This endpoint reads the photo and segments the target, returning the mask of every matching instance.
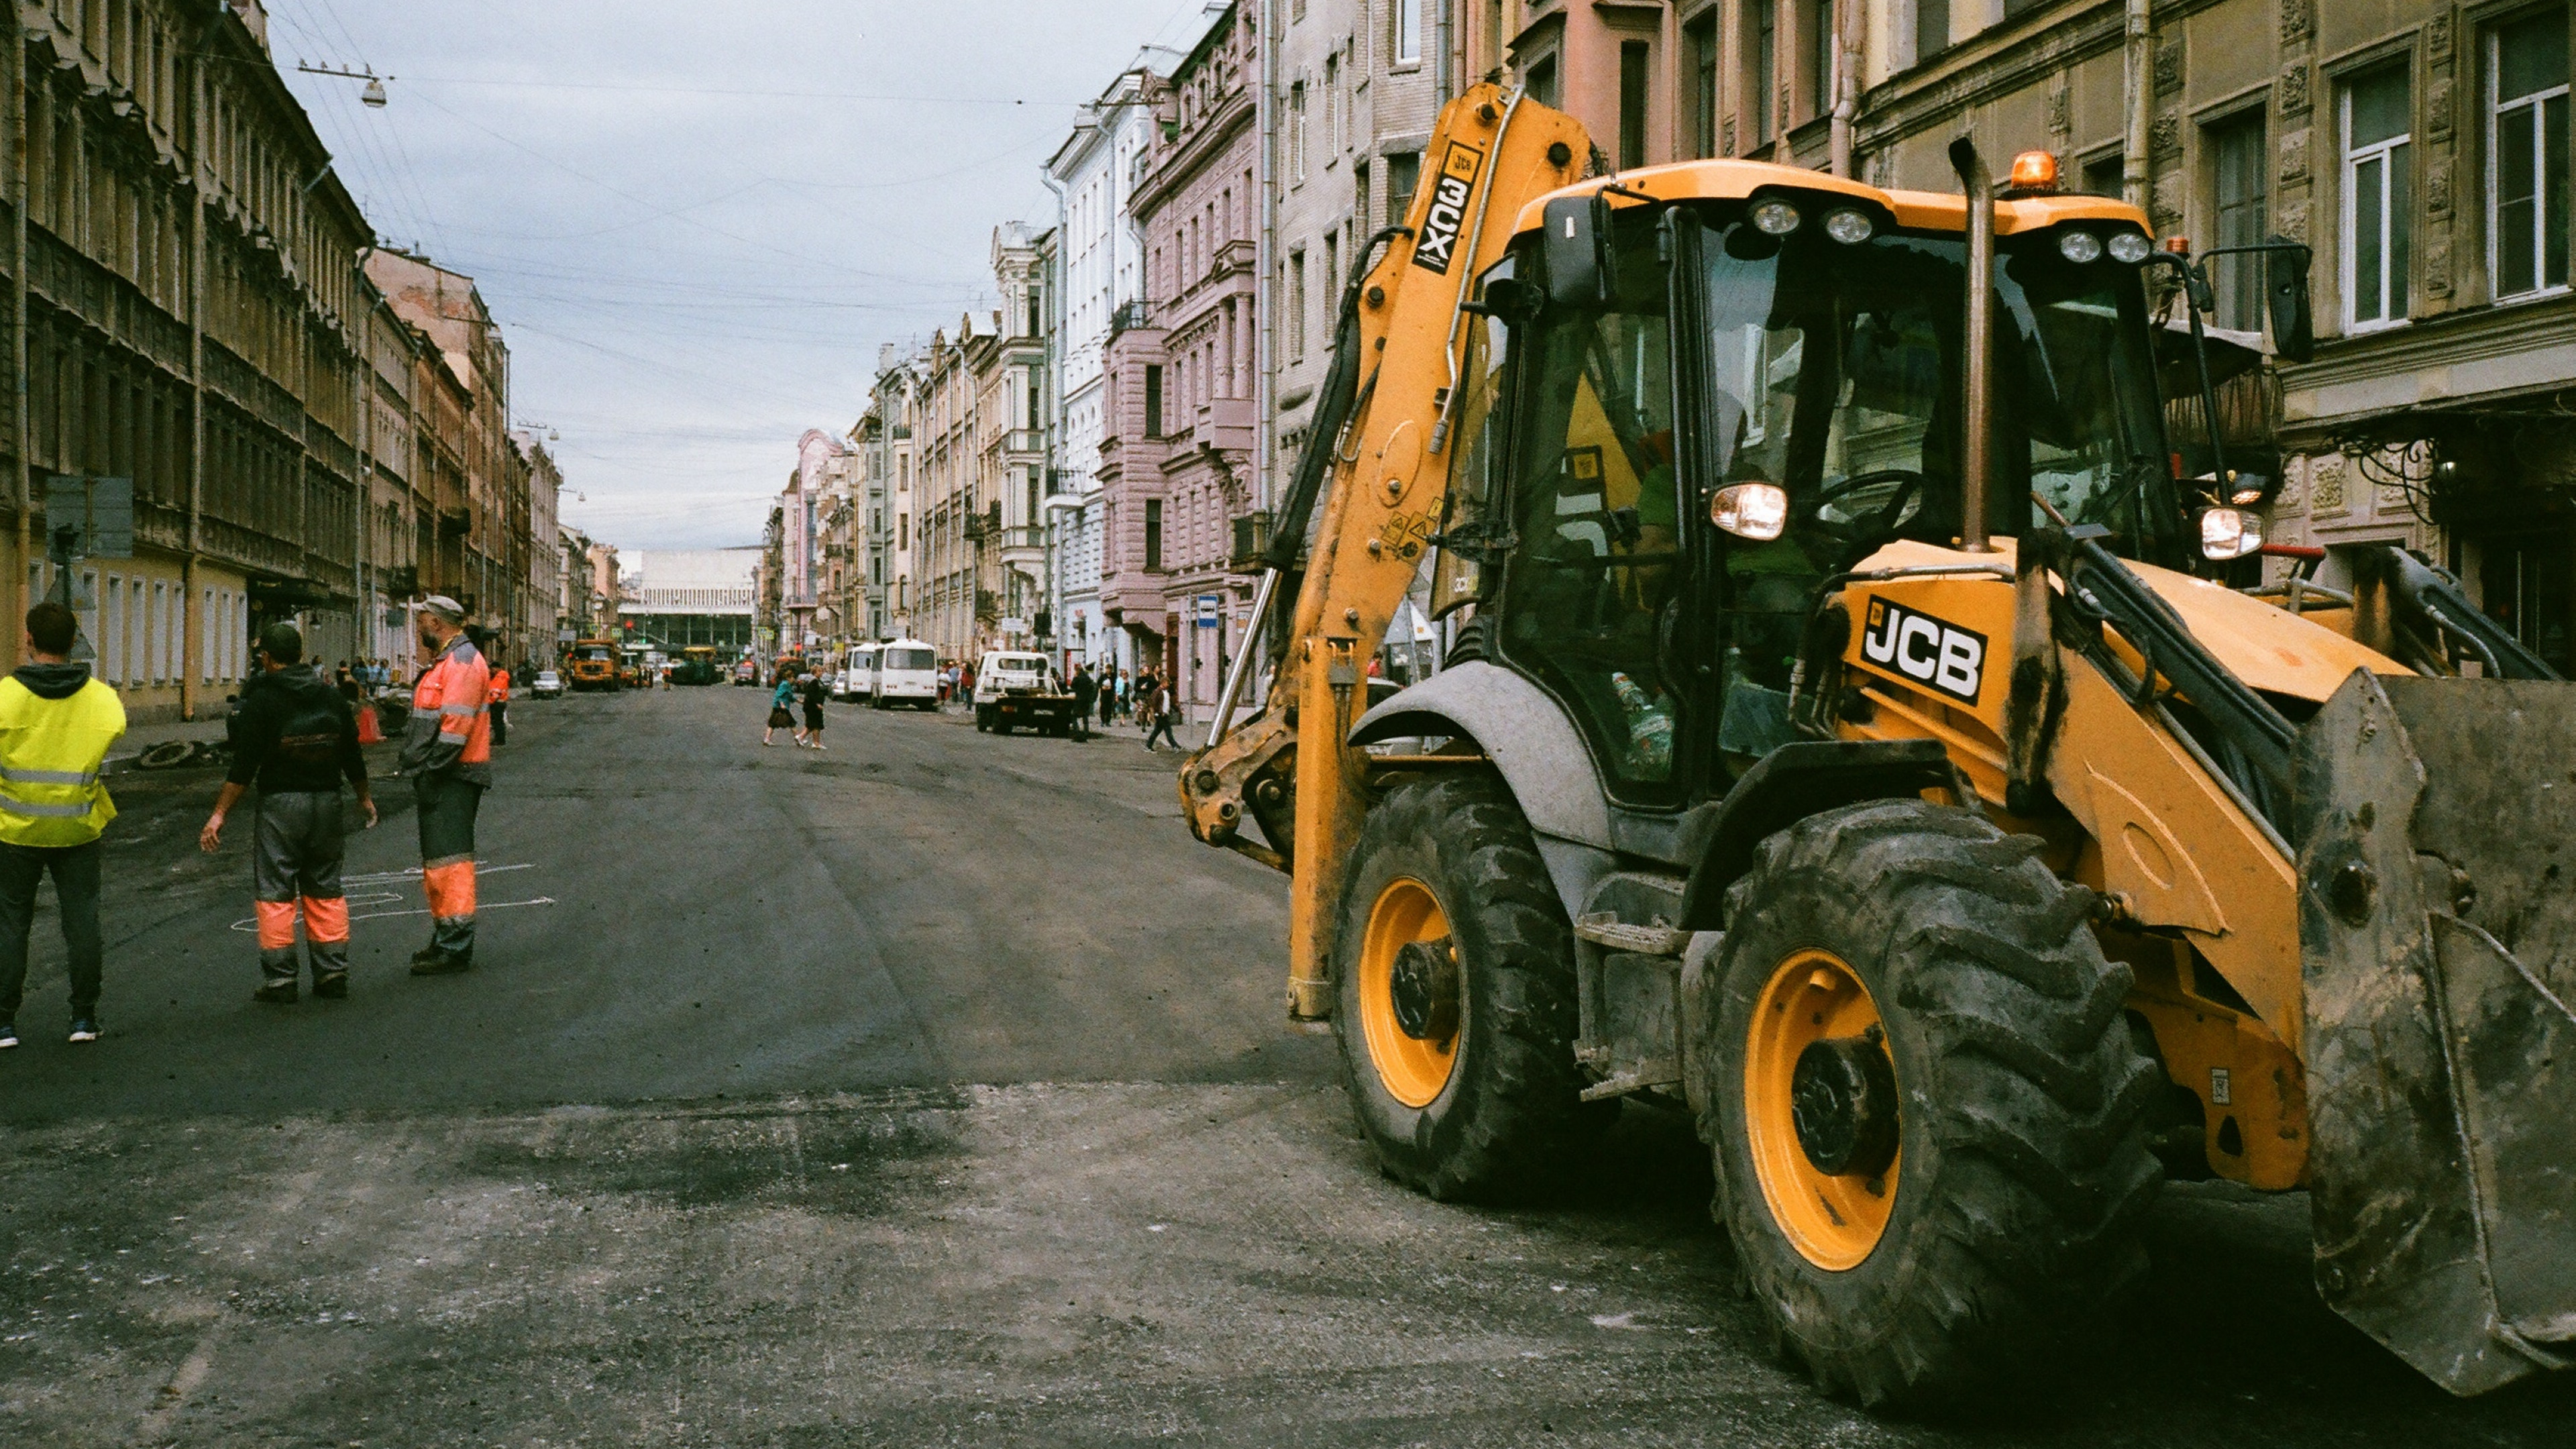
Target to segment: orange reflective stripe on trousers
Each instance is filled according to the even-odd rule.
[[[256,905],[259,944],[263,950],[293,949],[296,941],[297,904],[293,901],[278,902],[258,901]]]
[[[473,860],[466,858],[427,866],[424,870],[424,887],[433,919],[451,919],[474,916],[476,905],[476,888]]]
[[[302,901],[307,938],[314,943],[344,943],[349,937],[349,916],[345,897],[322,898],[304,897]]]

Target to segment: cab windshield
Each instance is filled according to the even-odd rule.
[[[1641,803],[1670,802],[1693,787],[1675,747],[1686,714],[1718,705],[1717,754],[1734,766],[1789,737],[1785,703],[1803,626],[1830,578],[1897,538],[1947,545],[1962,534],[1964,239],[1893,234],[1845,245],[1806,225],[1785,238],[1760,233],[1737,207],[1674,211],[1637,207],[1614,218],[1608,293],[1597,302],[1548,301],[1510,327],[1504,368],[1502,319],[1489,315],[1471,338],[1461,415],[1471,432],[1459,458],[1445,533],[1506,557],[1498,605],[1501,650],[1573,709],[1613,792]],[[2169,479],[2139,274],[2119,262],[2067,263],[2046,233],[1998,244],[1989,530],[2007,536],[2056,519],[2104,527],[2115,550],[2156,562],[2181,563],[2184,519]],[[1785,532],[1767,541],[1720,534],[1706,522],[1714,494],[1740,482],[1776,485],[1788,498]],[[1484,592],[1482,582],[1454,567],[1434,577],[1438,608]],[[1514,258],[1522,273],[1543,270],[1544,254],[1526,247]]]
[[[1793,521],[1821,515],[1841,531],[1887,509],[1886,526],[1901,536],[1944,542],[1961,532],[1964,240],[1950,236],[1883,235],[1854,247],[1811,236],[1770,237],[1741,220],[1707,225],[1698,251],[1708,378],[1708,464],[1720,483],[1763,481],[1787,488]],[[2171,492],[2154,393],[2142,289],[2135,268],[2105,258],[2081,266],[2062,259],[2052,233],[1998,242],[1991,529],[2008,535],[2052,521],[2033,495],[2070,522],[2108,527],[2119,551],[2163,563],[2180,563],[2182,513]]]

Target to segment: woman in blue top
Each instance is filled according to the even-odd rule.
[[[796,675],[791,670],[781,669],[774,692],[762,742],[764,746],[773,745],[774,730],[781,727],[795,728],[793,709],[797,696]]]

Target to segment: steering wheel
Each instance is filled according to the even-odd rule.
[[[1858,542],[1888,535],[1918,512],[1926,481],[1924,474],[1913,469],[1885,468],[1856,473],[1824,489],[1812,510],[1816,522],[1829,534],[1844,542]],[[1886,502],[1851,512],[1839,506],[1846,501],[1867,505],[1872,494],[1884,494]]]

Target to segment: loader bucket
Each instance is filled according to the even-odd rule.
[[[2357,671],[2299,734],[2295,778],[2316,1283],[2327,1304],[2454,1394],[2478,1394],[2534,1372],[2576,1364],[2576,936],[2576,683],[2374,676]]]

